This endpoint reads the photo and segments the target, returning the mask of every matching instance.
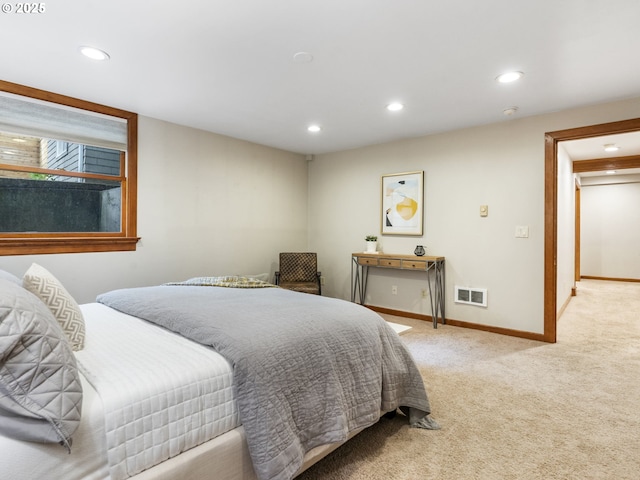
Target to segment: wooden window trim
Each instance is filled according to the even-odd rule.
[[[122,205],[122,231],[117,233],[98,232],[24,234],[20,233],[0,233],[0,255],[54,254],[65,253],[134,251],[139,238],[137,234],[137,160],[138,114],[34,88],[0,80],[0,91],[32,98],[124,119],[127,121],[127,154],[121,158],[121,175],[126,178],[112,177],[112,179],[122,181],[123,200]]]

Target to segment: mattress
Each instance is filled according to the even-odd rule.
[[[14,480],[48,478],[80,479],[109,478],[116,480],[133,476],[238,427],[239,421],[233,393],[233,379],[230,364],[214,351],[167,331],[99,304],[81,305],[86,323],[86,340],[84,349],[76,354],[84,391],[82,421],[73,438],[71,454],[58,445],[29,443],[0,437],[0,449],[3,453],[2,471]]]
[[[85,378],[81,376],[83,391],[82,419],[79,426],[73,436],[72,449],[70,455],[62,446],[55,444],[44,444],[25,442],[6,437],[0,435],[0,450],[1,454],[0,469],[3,478],[14,480],[36,480],[53,479],[78,480],[82,479],[91,480],[105,479],[109,477],[106,453],[102,404],[98,395],[91,385]]]
[[[233,375],[228,361],[214,351],[136,318],[120,313],[100,304],[88,304],[83,307],[87,324],[85,348],[76,354],[80,370],[100,395],[105,413],[105,431],[111,478],[115,480],[125,479],[232,429],[240,425],[233,390]]]
[[[83,389],[82,420],[74,436],[70,455],[61,445],[31,443],[0,436],[0,477],[15,480],[63,479],[68,480],[89,480],[127,478],[134,480],[256,480],[243,426],[239,422],[233,391],[233,380],[229,363],[215,351],[141,320],[116,311],[100,303],[80,305],[85,318],[87,335],[84,349],[76,353]],[[315,463],[344,442],[318,446],[308,452],[298,474]],[[363,429],[350,433],[350,439]]]

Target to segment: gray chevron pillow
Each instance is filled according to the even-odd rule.
[[[34,262],[24,275],[23,280],[23,286],[42,300],[44,304],[48,307],[62,327],[69,340],[71,346],[74,351],[79,351],[84,347],[85,333],[85,322],[81,311],[77,303],[60,282],[47,270]]]

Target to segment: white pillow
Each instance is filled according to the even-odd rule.
[[[42,300],[52,313],[61,326],[67,337],[74,351],[79,351],[84,347],[85,333],[85,322],[81,311],[77,303],[60,282],[48,271],[43,267],[34,262],[24,275],[23,280],[23,286]]]

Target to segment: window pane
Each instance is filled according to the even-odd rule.
[[[44,175],[35,173],[29,174],[30,178],[11,178],[7,175],[15,172],[0,171],[0,233],[29,233],[33,232],[48,233],[73,232],[121,232],[121,182],[58,176]]]
[[[135,251],[138,239],[136,232],[137,172],[137,147],[138,117],[136,113],[0,80],[0,255],[128,251]]]
[[[121,152],[117,150],[74,143],[61,140],[12,135],[7,133],[0,132],[0,163],[28,168],[60,169],[69,172],[92,173],[113,176],[121,176],[120,156]],[[24,174],[12,176],[26,177]]]

